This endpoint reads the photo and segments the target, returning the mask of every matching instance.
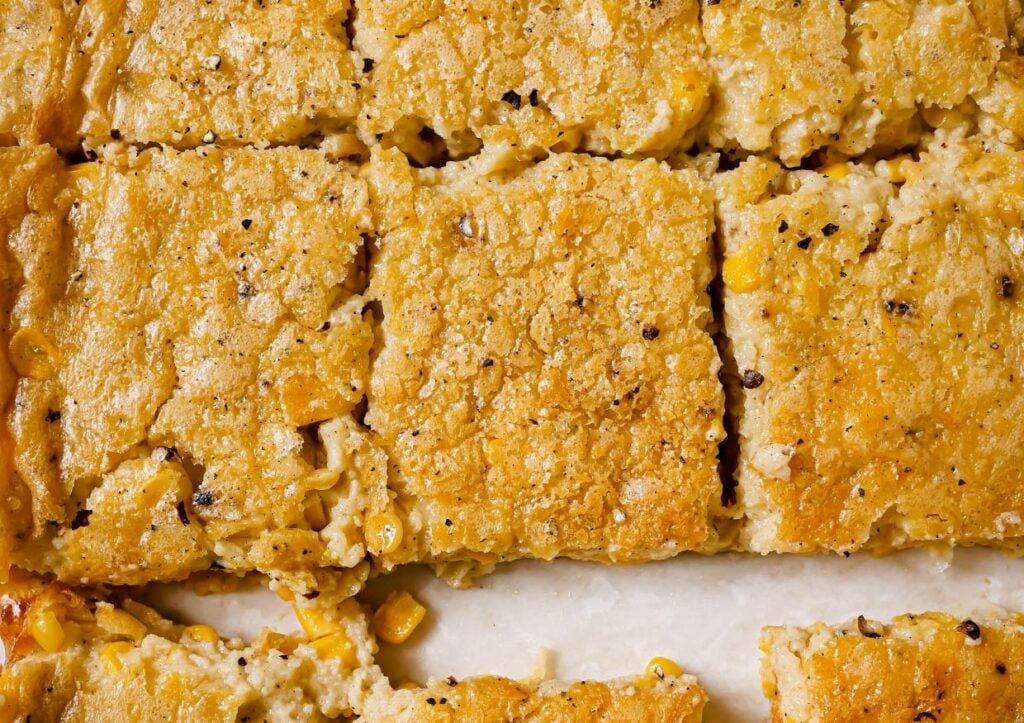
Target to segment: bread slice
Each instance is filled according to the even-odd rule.
[[[695,172],[672,170],[655,162],[616,161],[569,154],[556,155],[537,165],[490,174],[483,163],[450,164],[443,170],[414,170],[398,151],[376,151],[369,172],[380,243],[371,265],[370,295],[381,302],[382,314],[366,419],[389,460],[389,487],[396,495],[405,533],[401,546],[381,558],[387,564],[421,560],[578,557],[615,561],[658,559],[686,550],[708,550],[719,544],[714,519],[721,509],[716,447],[723,437],[723,403],[707,288],[715,272],[711,255],[712,196]]]
[[[569,150],[579,147],[603,153],[651,153],[663,155],[681,144],[709,106],[708,80],[696,0],[624,3],[601,0],[567,0],[554,5],[493,0],[469,4],[429,3],[410,4],[399,0],[369,0],[357,4],[354,47],[370,69],[359,126],[367,142],[378,137],[386,145],[396,145],[423,163],[440,150],[456,157],[475,152],[483,141],[523,148]],[[439,136],[442,148],[431,147]]]
[[[357,518],[365,510],[388,503],[383,487],[374,496],[362,482],[362,466],[375,464],[363,432],[353,413],[367,391],[372,330],[360,292],[362,237],[371,224],[366,185],[344,166],[331,163],[321,153],[291,148],[272,150],[146,151],[123,164],[87,163],[65,168],[54,160],[37,168],[24,214],[6,226],[3,245],[11,259],[4,285],[14,293],[7,350],[16,388],[7,413],[13,458],[12,501],[14,560],[25,568],[56,573],[64,580],[134,584],[156,579],[176,579],[208,566],[299,572],[326,566],[355,567],[365,555]],[[29,151],[0,150],[19,174],[36,168],[18,162]],[[11,187],[4,202],[13,208],[27,196]]]
[[[737,371],[740,456],[737,472],[741,507],[747,518],[744,544],[759,552],[853,551],[866,546],[879,551],[928,543],[1018,546],[1024,531],[1024,449],[1015,430],[1024,408],[1018,339],[1024,331],[1020,227],[1024,224],[1024,153],[949,140],[923,155],[920,162],[892,160],[872,166],[845,164],[821,171],[785,171],[770,161],[755,158],[719,178],[721,235],[724,246],[725,325]]]
[[[761,636],[763,689],[772,706],[772,721],[810,723],[871,721],[1014,720],[1024,717],[1024,615],[1008,613],[970,620],[935,612],[900,616],[887,625],[861,617],[833,627],[819,623],[808,628],[766,627]]]

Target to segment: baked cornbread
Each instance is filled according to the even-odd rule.
[[[311,136],[332,134],[344,129],[357,113],[357,72],[349,48],[345,25],[350,9],[348,0],[305,3],[292,1],[208,0],[100,0],[83,5],[83,16],[94,31],[88,47],[89,67],[82,91],[84,104],[81,134],[91,143],[121,139],[131,142],[155,142],[190,148],[200,144],[297,143]]]
[[[539,164],[490,174],[473,162],[417,171],[398,150],[374,151],[368,176],[380,242],[371,264],[369,295],[382,305],[366,421],[388,458],[388,488],[395,493],[402,537],[378,548],[385,566],[412,560],[476,559],[484,563],[507,558],[565,556],[615,561],[663,558],[684,550],[709,550],[719,543],[713,519],[722,508],[716,454],[723,435],[723,396],[717,376],[720,363],[709,332],[711,316],[706,288],[715,271],[711,257],[712,199],[709,187],[693,171],[673,171],[654,161],[612,161],[574,154],[558,154]]]
[[[73,62],[68,50],[74,45],[74,26],[79,10],[78,4],[59,0],[0,0],[0,97],[0,145],[30,144],[56,140],[63,134],[65,71],[65,61]]]
[[[1024,616],[1009,613],[971,620],[940,613],[900,616],[887,625],[861,617],[833,628],[819,623],[809,628],[767,627],[761,633],[763,693],[771,700],[773,721],[806,723],[887,721],[898,723],[929,721],[1010,721],[1024,718]]]
[[[870,166],[843,164],[820,171],[784,171],[774,162],[754,158],[718,178],[723,264],[725,327],[736,365],[740,451],[737,474],[740,506],[746,516],[743,545],[760,552],[852,551],[864,546],[884,550],[930,542],[1017,547],[1024,532],[1024,452],[1017,429],[1024,410],[1019,339],[1024,335],[1024,309],[1021,305],[1024,152],[986,148],[976,141],[938,142],[919,162],[893,159]]]
[[[377,648],[363,611],[353,598],[319,606],[305,600],[296,610],[305,635],[285,635],[264,629],[251,644],[223,639],[208,625],[177,626],[143,604],[122,596],[114,599],[15,572],[0,589],[0,715],[5,720],[56,720],[89,723],[119,719],[143,722],[174,720],[215,721],[317,721],[358,715],[361,721],[427,720],[492,721],[589,721],[598,716],[607,721],[699,721],[707,696],[694,679],[671,660],[655,658],[644,674],[603,683],[518,682],[498,677],[432,679],[425,687],[393,688],[373,661]]]
[[[707,108],[709,79],[698,21],[698,0],[623,3],[616,0],[569,0],[557,3],[500,1],[406,3],[401,0],[359,0],[356,4],[354,48],[369,73],[358,123],[366,141],[398,146],[423,163],[445,150],[454,158],[475,152],[483,142],[516,145],[523,149],[570,150],[577,147],[603,153],[650,153],[663,155],[685,141]]]
[[[118,720],[146,722],[153,721],[319,721],[352,715],[353,707],[375,686],[387,685],[372,659],[377,649],[358,604],[352,599],[332,610],[322,624],[334,631],[313,640],[266,631],[250,644],[220,638],[214,629],[206,625],[181,626],[173,624],[148,607],[125,597],[113,604],[102,597],[16,574],[0,591],[0,639],[4,650],[0,671],[0,717],[9,721],[73,721],[84,723]]]
[[[2,0],[0,10],[4,41],[0,48],[0,143],[49,143],[71,150],[82,140],[90,147],[111,141],[164,144],[182,148],[205,144],[230,145],[295,143],[331,136],[341,156],[363,148],[348,130],[357,113],[361,72],[354,63],[345,26],[350,10],[348,0],[330,0],[312,5],[283,0],[265,2],[186,0],[92,0],[84,3],[59,0]]]
[[[793,166],[814,149],[824,146],[850,156],[873,150],[882,154],[918,143],[930,128],[974,128],[980,125],[996,136],[1008,125],[1019,138],[1022,128],[1019,116],[1024,90],[1024,75],[1020,69],[1021,7],[1018,0],[802,0],[721,0],[703,8],[702,25],[714,74],[714,102],[706,133],[713,146],[770,154]],[[978,118],[975,102],[989,109]]]
[[[525,683],[489,676],[458,681],[453,678],[431,680],[426,687],[391,691],[382,698],[371,697],[360,720],[368,723],[401,722],[435,722],[500,723],[506,721],[528,721],[532,723],[597,720],[620,723],[649,722],[698,723],[708,697],[693,677],[676,672],[670,673],[661,672],[606,682],[585,681],[569,684],[557,682]]]
[[[176,579],[209,566],[294,574],[324,566],[357,567],[365,554],[357,519],[365,511],[388,505],[383,488],[374,494],[363,484],[378,459],[352,413],[366,392],[372,331],[360,293],[362,235],[372,227],[366,185],[347,166],[330,163],[320,152],[284,148],[273,150],[146,151],[119,164],[87,163],[64,169],[51,164],[36,175],[37,193],[7,195],[28,212],[4,234],[3,245],[15,262],[4,282],[16,290],[7,350],[17,380],[14,398],[7,403],[15,472],[7,500],[13,519],[14,561],[24,568],[56,574],[65,581],[134,584],[156,579]]]

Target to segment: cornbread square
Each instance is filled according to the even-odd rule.
[[[693,171],[674,171],[656,162],[615,161],[571,154],[558,154],[541,163],[492,175],[481,170],[486,160],[417,171],[394,149],[374,152],[369,173],[380,243],[371,265],[370,295],[383,306],[366,420],[389,460],[388,480],[405,533],[400,547],[381,556],[384,566],[406,561],[477,560],[565,556],[615,561],[663,558],[684,550],[706,550],[718,544],[714,520],[721,510],[716,447],[723,437],[723,395],[717,376],[720,362],[708,330],[712,322],[706,288],[715,273],[710,251],[713,220],[711,191]]]
[[[986,148],[978,142],[948,141],[922,155],[920,162],[893,160],[870,166],[843,164],[820,171],[784,171],[768,160],[754,159],[718,179],[721,235],[724,243],[725,326],[736,365],[740,451],[737,474],[740,506],[747,519],[744,544],[759,552],[852,551],[864,546],[885,550],[930,542],[1018,547],[1024,531],[1024,451],[1017,430],[1024,407],[1019,340],[1024,332],[1021,249],[1024,220],[1024,153]]]
[[[111,140],[192,147],[205,143],[236,145],[255,143],[296,143],[311,136],[335,133],[345,128],[356,115],[358,79],[344,26],[350,11],[348,0],[303,3],[294,1],[208,0],[100,0],[83,4],[82,21],[92,31],[79,48],[88,58],[88,68],[81,85],[81,134],[91,145]]]
[[[617,0],[569,0],[555,4],[506,0],[452,3],[357,0],[354,47],[369,72],[359,124],[367,142],[375,138],[399,147],[423,163],[439,153],[437,135],[453,158],[473,153],[485,142],[537,149],[571,150],[578,147],[602,153],[649,153],[663,155],[684,142],[707,108],[709,79],[699,25],[697,0],[622,3]]]
[[[370,722],[515,721],[547,722],[566,721],[671,721],[675,723],[699,723],[708,696],[691,675],[632,676],[607,682],[586,681],[573,683],[553,681],[525,683],[489,676],[458,680],[451,678],[430,680],[425,688],[397,690],[378,698],[371,697],[360,720]]]
[[[60,0],[0,0],[0,32],[3,38],[0,50],[0,145],[28,145],[44,142],[58,142],[62,126],[65,71],[65,64],[74,41],[74,24],[79,11],[79,4]]]
[[[176,579],[209,566],[294,574],[324,566],[356,567],[365,556],[357,520],[372,498],[388,502],[382,488],[375,497],[364,484],[365,465],[379,464],[352,412],[366,393],[372,332],[360,292],[362,236],[372,227],[366,185],[345,166],[331,163],[318,151],[280,149],[263,151],[211,149],[197,152],[145,151],[124,164],[87,163],[59,172],[59,189],[41,201],[3,240],[17,269],[8,353],[17,379],[8,414],[15,472],[7,501],[15,520],[14,562],[30,570],[51,572],[66,580],[134,584],[156,579]]]
[[[997,64],[1019,84],[1014,63],[1020,52],[1020,4],[1014,0],[820,0],[723,0],[703,8],[702,24],[714,75],[715,100],[707,128],[708,140],[717,147],[769,153],[794,166],[815,149],[826,146],[842,154],[858,155],[872,149],[882,153],[917,144],[931,128],[975,128],[980,124],[974,100],[993,94]],[[1012,112],[1006,113],[1007,90],[1019,99],[1019,89],[1004,87],[995,91],[1003,106],[998,122],[1012,121]]]
[[[66,720],[87,723],[115,720],[150,722],[175,720],[232,722],[240,720],[320,721],[353,715],[353,709],[374,686],[387,685],[373,660],[377,648],[358,604],[349,599],[321,618],[324,629],[334,631],[311,641],[266,630],[249,644],[222,638],[208,625],[181,626],[171,623],[150,608],[129,598],[117,599],[17,575],[0,589],[0,636],[6,655],[0,670],[0,715],[5,720]]]
[[[809,628],[765,627],[761,637],[763,690],[772,703],[772,721],[811,723],[871,721],[910,722],[952,720],[1019,720],[1024,713],[1024,615],[1007,613],[974,620],[956,618],[943,612],[900,616],[887,625],[861,617],[833,628],[819,623]]]

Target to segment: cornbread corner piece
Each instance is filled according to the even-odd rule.
[[[809,628],[769,627],[762,630],[762,688],[771,702],[773,721],[811,723],[871,721],[1018,720],[1024,715],[1024,615],[1007,613],[973,621],[941,613],[899,616],[887,625],[862,617],[834,627],[818,624]]]
[[[699,723],[708,697],[692,675],[664,673],[625,678],[606,682],[587,681],[571,683],[552,681],[526,683],[490,676],[471,678],[461,681],[452,678],[431,680],[424,688],[401,689],[370,697],[360,720],[369,723],[389,721],[466,721],[472,723],[487,721],[622,721],[672,721],[676,723]]]
[[[5,501],[13,517],[14,559],[17,565],[76,583],[138,584],[156,579],[178,579],[209,566],[296,576],[325,567],[357,567],[366,555],[358,525],[362,512],[388,503],[383,484],[375,491],[371,471],[384,465],[351,413],[367,391],[372,332],[360,293],[362,237],[371,227],[367,185],[342,164],[332,164],[318,151],[292,149],[144,152],[124,166],[89,162],[57,173],[60,186],[2,240],[17,269],[8,352],[18,380],[7,414],[15,470]]]
[[[949,141],[922,155],[920,162],[894,159],[869,167],[845,164],[818,171],[785,172],[773,163],[756,158],[719,177],[720,229],[724,241],[725,327],[737,368],[740,453],[738,465],[739,501],[746,518],[744,544],[757,551],[810,552],[823,549],[846,553],[865,546],[881,551],[927,543],[1019,547],[1024,531],[1024,448],[1016,431],[1024,408],[1019,341],[1024,331],[1020,229],[1024,226],[1024,153],[986,148],[975,141]]]
[[[674,171],[654,161],[617,161],[567,154],[501,174],[486,175],[472,162],[416,171],[396,150],[374,152],[369,175],[381,241],[371,265],[370,295],[381,302],[383,311],[366,420],[389,459],[388,481],[405,536],[380,558],[386,566],[403,561],[475,560],[486,563],[508,558],[565,556],[614,561],[660,559],[684,550],[706,550],[717,545],[715,519],[722,511],[716,447],[723,437],[723,395],[717,376],[720,364],[709,330],[711,316],[706,288],[711,278],[712,193],[693,171]]]
[[[328,0],[311,4],[286,0],[279,2],[180,0],[99,0],[83,6],[83,21],[92,31],[83,46],[89,65],[82,81],[82,136],[91,144],[120,139],[130,142],[157,142],[178,147],[193,147],[203,144],[293,143],[317,135],[327,135],[344,130],[356,116],[359,81],[344,26],[351,10],[348,0]]]
[[[113,720],[149,721],[324,720],[353,715],[353,707],[384,678],[373,662],[376,647],[357,602],[350,600],[335,610],[329,624],[335,632],[312,641],[266,630],[247,646],[238,640],[224,640],[208,625],[179,626],[163,618],[151,608],[127,598],[113,604],[104,598],[62,586],[16,575],[0,589],[0,635],[6,655],[0,667],[0,716],[7,720],[73,720],[88,723]]]
[[[430,2],[411,4],[398,0],[358,0],[354,48],[369,71],[359,126],[365,137],[380,137],[423,162],[438,153],[437,135],[452,158],[474,153],[482,142],[510,144],[524,150],[581,148],[604,153],[649,153],[662,156],[684,141],[705,112],[709,99],[709,79],[699,25],[697,0],[624,3],[614,0],[570,0],[556,4],[494,0],[459,4]]]
[[[1020,3],[1001,0],[855,0],[843,3],[832,0],[722,0],[703,10],[702,23],[715,79],[715,100],[706,131],[713,146],[770,152],[792,166],[816,148],[827,146],[850,156],[874,149],[884,152],[917,144],[930,129],[985,126],[999,136],[1008,124],[1021,128],[1015,109],[1024,93],[1019,64]],[[975,101],[986,106],[979,118]]]
[[[0,33],[4,39],[0,47],[0,145],[30,144],[48,142],[63,146],[68,144],[61,132],[64,127],[64,96],[65,60],[73,43],[75,19],[79,10],[78,5],[60,0],[0,0]]]

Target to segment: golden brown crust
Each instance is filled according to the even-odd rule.
[[[741,409],[739,479],[741,503],[748,520],[745,542],[757,551],[851,551],[868,544],[882,550],[928,542],[1015,545],[1024,532],[1024,450],[1015,431],[1024,412],[1017,341],[1024,332],[1021,298],[1020,229],[1024,221],[1024,153],[985,149],[977,142],[949,142],[924,155],[920,162],[880,162],[876,168],[841,166],[826,172],[783,172],[773,163],[755,159],[719,179],[722,233],[725,245],[725,323],[740,375],[750,374]],[[884,179],[894,174],[908,177],[901,187]]]
[[[761,643],[764,654],[762,673],[764,691],[771,701],[774,721],[807,723],[889,721],[900,723],[953,720],[1019,720],[1024,714],[1024,615],[1014,614],[963,620],[941,612],[899,616],[888,625],[862,618],[834,627],[817,624],[807,629],[771,627],[763,629]]]
[[[357,288],[357,258],[370,223],[365,183],[313,150],[212,150],[200,152],[145,151],[122,168],[109,164],[80,164],[60,177],[60,191],[6,244],[24,271],[12,319],[22,353],[33,345],[46,349],[43,362],[22,361],[12,422],[15,442],[19,564],[76,581],[139,582],[179,578],[216,560],[225,567],[297,572],[325,565],[356,566],[364,553],[355,518],[366,503],[366,491],[349,461],[350,451],[366,445],[350,413],[366,391],[372,334]]]
[[[207,2],[203,0],[102,0],[88,3],[84,12],[96,35],[87,48],[89,68],[83,83],[84,106],[81,133],[90,143],[101,142],[111,138],[192,147],[215,140],[220,145],[239,145],[258,142],[295,143],[315,134],[329,134],[345,127],[357,114],[356,72],[346,38],[345,23],[349,10],[349,0],[327,0],[316,3],[238,0]]]
[[[357,3],[355,50],[373,63],[358,124],[368,140],[383,132],[385,143],[397,145],[413,155],[428,157],[431,150],[417,134],[423,126],[442,136],[453,154],[463,155],[476,150],[481,140],[563,150],[580,147],[601,152],[648,152],[663,155],[681,142],[707,109],[708,89],[696,0],[624,3],[614,0],[571,0],[554,5],[496,0],[467,3],[390,0],[367,0]]]
[[[649,675],[606,682],[585,681],[568,684],[558,682],[526,683],[490,676],[457,681],[453,678],[431,680],[426,687],[393,691],[379,700],[371,697],[360,719],[369,723],[377,721],[412,721],[484,723],[580,721],[694,723],[700,721],[707,696],[692,676],[682,675],[657,679]]]
[[[768,153],[793,166],[815,148],[827,147],[846,155],[859,155],[870,149],[882,154],[917,144],[934,128],[972,130],[981,127],[987,134],[1000,135],[1007,125],[1019,136],[1020,126],[1011,109],[1021,95],[1016,83],[1005,83],[1019,56],[1021,9],[1019,0],[852,0],[842,3],[831,0],[723,0],[703,9],[702,25],[715,78],[715,98],[706,133],[713,146]],[[975,101],[999,107],[994,112],[978,114]]]
[[[97,596],[18,575],[0,593],[0,634],[6,654],[0,669],[0,716],[8,720],[69,721],[96,723],[117,719],[143,722],[174,720],[216,721],[321,720],[349,714],[370,688],[385,684],[372,660],[376,649],[358,605],[350,599],[332,613],[349,644],[344,659],[322,651],[302,638],[266,632],[249,645],[220,638],[207,626],[185,627],[172,624],[147,607],[126,598],[114,605]]]
[[[721,506],[715,454],[723,433],[718,357],[709,334],[710,312],[706,287],[714,274],[708,246],[712,222],[710,192],[693,171],[672,171],[654,162],[613,161],[563,154],[535,166],[489,177],[473,164],[415,172],[395,150],[376,153],[369,173],[382,243],[371,269],[371,295],[382,301],[383,315],[366,420],[390,459],[389,483],[405,520],[405,545],[384,559],[387,564],[419,559],[577,556],[613,560],[642,560],[713,547],[717,541],[711,518]]]

